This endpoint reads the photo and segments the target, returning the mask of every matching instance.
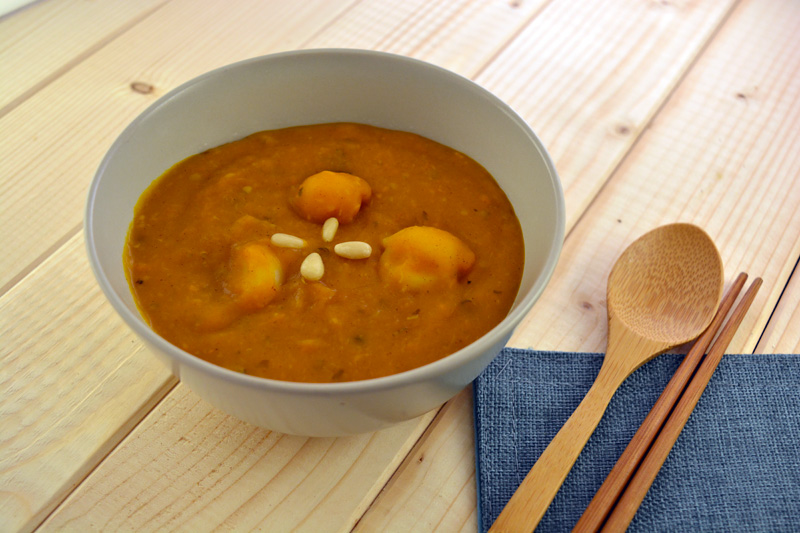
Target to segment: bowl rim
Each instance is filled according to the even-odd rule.
[[[370,50],[343,48],[319,48],[280,52],[241,60],[208,71],[183,83],[161,96],[126,126],[107,151],[92,179],[85,204],[84,223],[85,244],[91,268],[104,294],[121,318],[141,338],[183,365],[222,380],[250,388],[307,396],[355,395],[390,390],[409,385],[426,382],[454,371],[488,351],[500,340],[509,335],[537,301],[553,274],[562,250],[565,233],[565,201],[562,186],[554,164],[543,143],[524,119],[506,103],[489,91],[465,76],[425,61],[393,53]],[[540,154],[547,169],[555,195],[556,205],[556,231],[550,242],[550,252],[541,272],[528,292],[500,323],[465,347],[428,364],[398,373],[364,380],[341,382],[293,382],[248,375],[213,364],[177,347],[152,330],[141,315],[133,312],[116,292],[101,265],[94,238],[94,208],[100,183],[106,170],[114,156],[135,132],[139,124],[172,99],[211,78],[233,69],[239,69],[254,64],[319,55],[332,56],[369,57],[409,64],[416,68],[433,70],[436,74],[463,85],[487,98],[520,127]]]

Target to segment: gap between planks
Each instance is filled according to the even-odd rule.
[[[652,111],[646,118],[636,136],[629,146],[611,166],[607,178],[603,180],[593,196],[580,212],[579,216],[566,228],[565,241],[569,238],[573,230],[587,214],[620,168],[634,151],[641,140],[644,133],[659,115],[691,71],[726,24],[742,0],[734,0],[722,16],[716,26],[702,43],[693,58],[686,64],[684,68],[676,78],[669,90],[665,92],[661,100],[657,102]]]
[[[41,254],[33,261],[24,267],[4,285],[0,289],[0,300],[14,287],[44,263],[47,259],[55,254],[82,231],[83,223],[81,222],[65,233],[52,245]]]
[[[31,529],[38,529],[68,501],[70,495],[81,487],[87,480],[98,466],[104,463],[109,456],[131,437],[132,433],[135,432],[140,423],[151,415],[173,392],[181,382],[174,376],[161,390],[154,393],[155,400],[152,405],[140,412],[138,417],[133,416],[129,418],[130,425],[124,433],[120,433],[119,439],[103,455],[98,457],[93,468],[86,471],[83,475],[65,495],[47,512],[46,511]]]
[[[437,409],[435,409],[436,413],[411,446],[409,451],[404,459],[398,463],[394,470],[369,504],[354,522],[350,531],[356,531],[363,520],[379,500],[381,496],[390,484],[393,482],[400,472],[416,453],[428,436],[439,423],[444,412],[451,407],[458,396],[448,401]],[[471,385],[466,388],[471,390]],[[464,390],[458,394],[464,394]]]

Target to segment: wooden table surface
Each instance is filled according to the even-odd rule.
[[[0,17],[0,493],[0,531],[296,530],[301,531],[476,531],[477,522],[471,390],[466,390],[434,413],[374,434],[332,439],[285,436],[250,426],[211,408],[180,383],[142,345],[107,304],[90,271],[83,243],[82,218],[88,185],[104,153],[123,128],[159,96],[203,72],[241,59],[292,49],[341,47],[383,50],[429,61],[474,79],[513,106],[541,137],[556,163],[566,194],[567,235],[561,261],[547,290],[510,341],[513,346],[556,350],[603,351],[606,337],[605,286],[612,263],[632,240],[658,225],[684,220],[705,228],[721,250],[728,284],[740,270],[764,278],[764,285],[729,352],[800,352],[800,142],[800,3],[795,0],[603,0],[395,0],[215,1],[171,0],[43,0]]]

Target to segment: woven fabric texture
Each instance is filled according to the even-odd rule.
[[[800,355],[726,354],[631,524],[629,531],[666,532],[695,531],[800,531]],[[479,521],[481,531],[487,530],[535,461],[585,395],[600,370],[603,354],[542,352],[506,348],[473,384],[474,393]],[[663,354],[644,365],[624,382],[538,527],[537,531],[570,531],[681,362],[683,355]]]

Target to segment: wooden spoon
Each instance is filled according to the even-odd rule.
[[[723,264],[715,245],[704,231],[691,224],[678,223],[660,227],[640,237],[623,252],[610,273],[607,288],[608,326],[608,345],[605,358],[595,382],[577,408],[541,455],[492,526],[490,532],[532,531],[541,519],[603,415],[613,395],[625,379],[640,366],[660,353],[696,338],[707,328],[714,316],[720,301],[724,282]]]

